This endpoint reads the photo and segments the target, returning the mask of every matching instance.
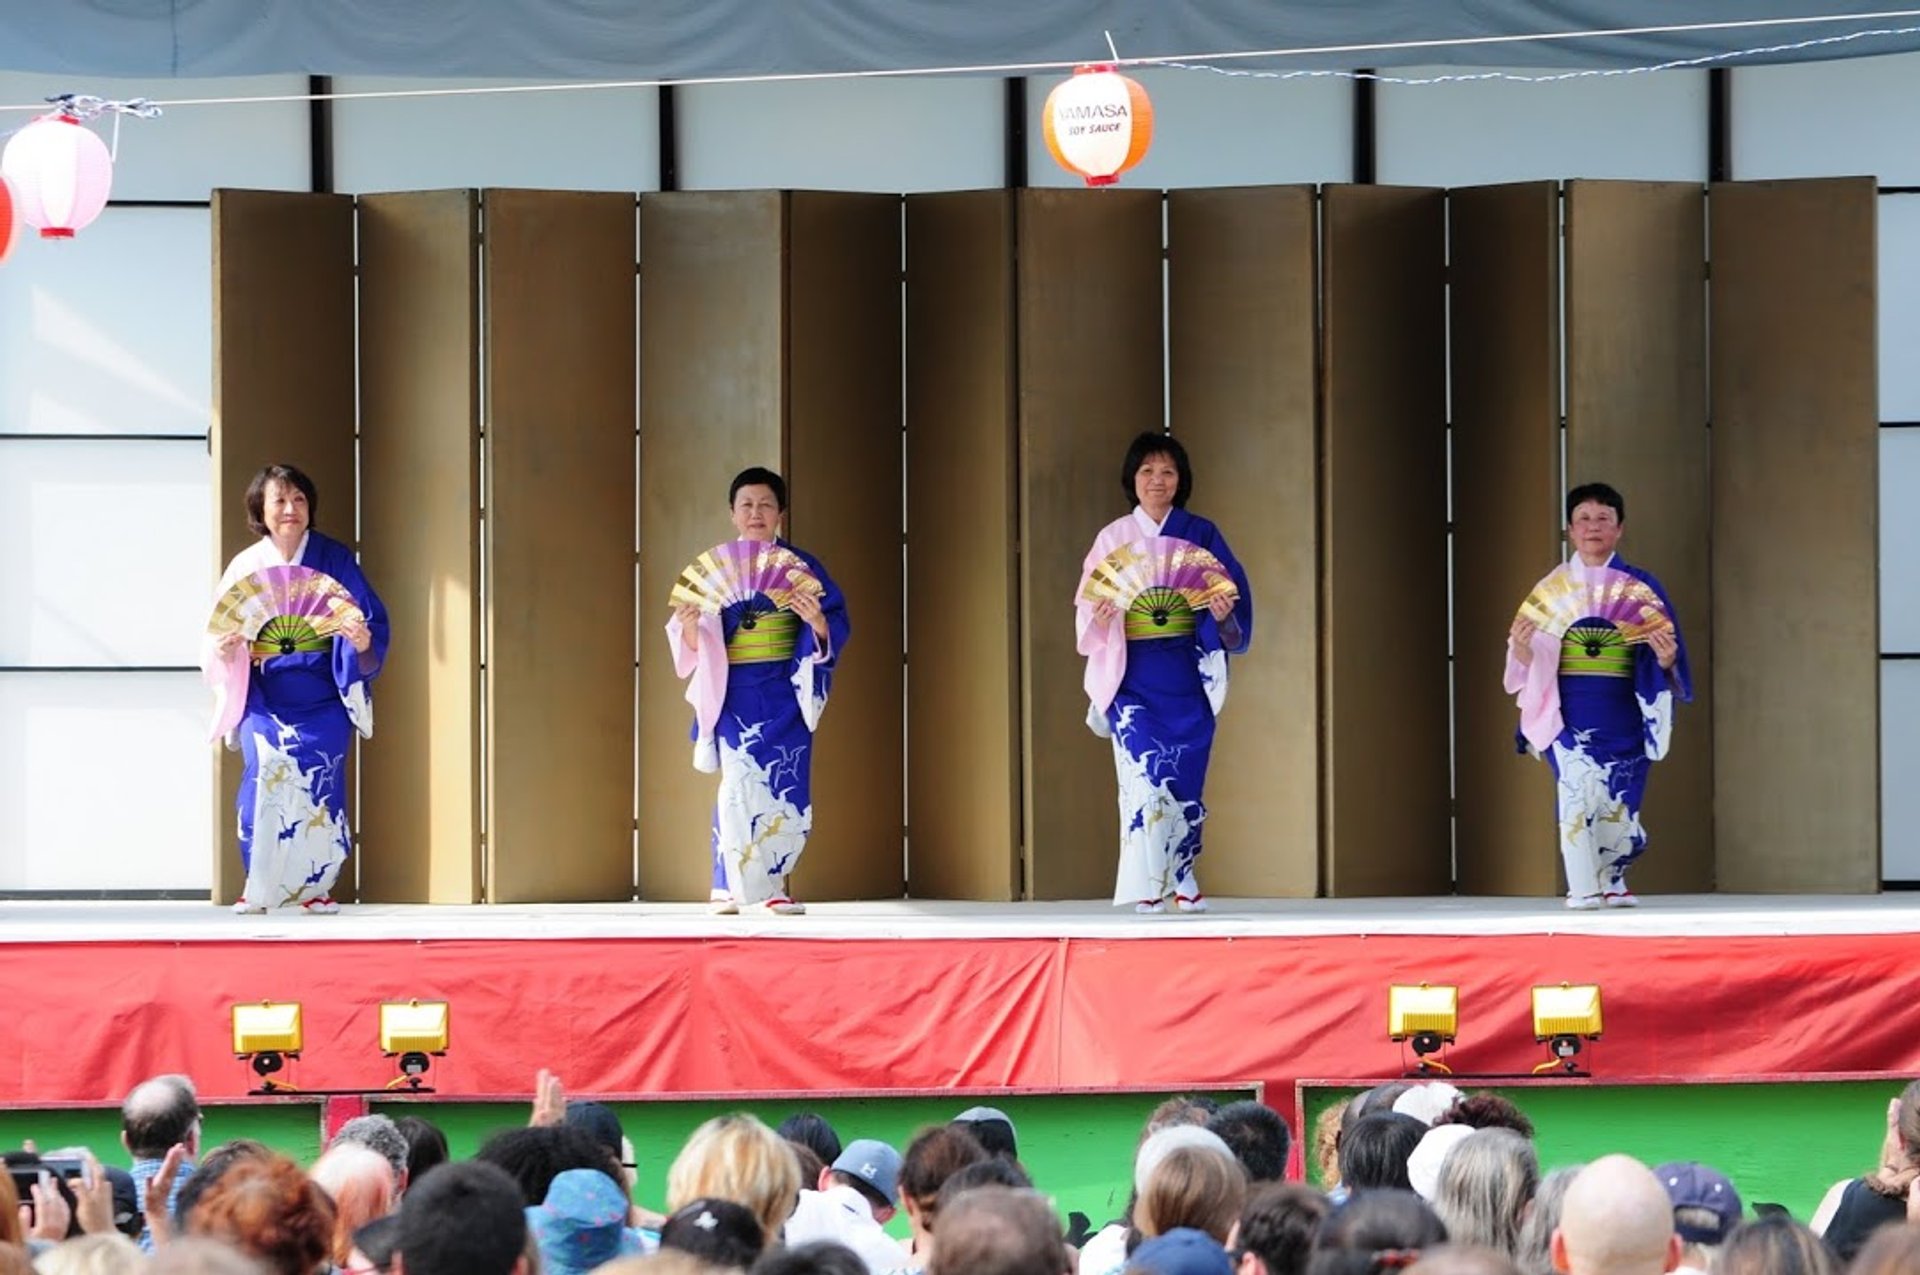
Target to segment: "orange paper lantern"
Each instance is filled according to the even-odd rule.
[[[1151,142],[1153,118],[1151,103],[1140,83],[1120,74],[1111,63],[1078,67],[1072,77],[1053,88],[1043,109],[1043,132],[1049,152],[1061,166],[1084,177],[1089,186],[1109,185],[1143,158]]]
[[[14,197],[12,186],[4,176],[0,176],[0,263],[4,263],[17,246],[21,237],[22,223],[18,201]]]

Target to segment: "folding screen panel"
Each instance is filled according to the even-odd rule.
[[[1021,626],[1017,603],[1018,550],[1014,296],[1014,197],[1004,190],[909,196],[906,201],[907,604],[908,885],[913,897],[1012,901],[1022,893],[1019,716]]]
[[[784,197],[778,192],[646,194],[640,201],[641,280],[640,377],[639,889],[642,896],[653,900],[706,899],[711,879],[710,832],[715,779],[691,769],[690,717],[663,633],[669,592],[680,568],[702,550],[735,534],[728,519],[728,483],[745,466],[762,465],[784,471],[783,294]]]
[[[1714,728],[1714,819],[1717,879],[1723,891],[1873,891],[1879,877],[1877,536],[1876,185],[1870,177],[1714,185],[1709,194],[1713,540]]]
[[[1655,573],[1670,595],[1688,646],[1694,702],[1677,710],[1671,752],[1651,773],[1643,814],[1650,849],[1632,872],[1636,892],[1703,892],[1713,889],[1713,632],[1709,585],[1709,539],[1712,528],[1706,370],[1705,193],[1698,184],[1576,181],[1566,186],[1566,485],[1604,480],[1622,491],[1628,513],[1620,556]]]
[[[1329,186],[1323,194],[1324,419],[1322,433],[1322,614],[1325,889],[1340,896],[1447,893],[1451,886],[1448,762],[1445,393],[1445,205],[1442,191],[1409,188]]]
[[[1559,890],[1552,778],[1544,762],[1515,753],[1517,709],[1501,683],[1506,637],[1513,613],[1533,584],[1562,558],[1559,299],[1560,198],[1554,182],[1456,189],[1449,193],[1451,313],[1454,721],[1457,885],[1461,894],[1550,895]]]
[[[1084,557],[1100,528],[1129,509],[1120,481],[1125,450],[1132,436],[1163,427],[1162,296],[1162,196],[1158,191],[1023,189],[1016,196],[1021,555],[1022,679],[1025,832],[1029,897],[1045,899],[1108,897],[1114,885],[1118,838],[1117,792],[1110,745],[1087,730],[1082,658],[1076,652],[1074,597]]]
[[[250,477],[268,462],[292,463],[310,475],[320,495],[314,524],[346,544],[355,541],[355,468],[353,204],[344,196],[217,189],[213,194],[214,408],[210,444],[214,473],[215,579],[230,558],[256,538],[247,530],[243,496]],[[241,768],[238,754],[220,749],[216,762],[213,898],[223,904],[237,897],[244,883],[235,838],[234,800]],[[335,890],[336,897],[353,898],[352,861]]]
[[[733,475],[751,464],[785,470],[792,491],[789,529],[797,543],[818,554],[847,594],[853,630],[817,740],[813,839],[794,879],[802,897],[896,897],[902,892],[900,210],[897,196],[758,192],[649,194],[641,200],[641,409],[640,878],[648,899],[705,898],[710,882],[709,823],[715,780],[690,769],[689,711],[661,636],[669,589],[680,567],[701,550],[731,535],[726,490]]]
[[[902,369],[901,201],[898,196],[796,191],[787,195],[786,326],[787,457],[792,506],[789,526],[795,541],[818,555],[846,594],[854,634],[835,674],[830,705],[815,739],[813,832],[796,880],[804,898],[900,898],[904,892],[902,448]]]
[[[1257,621],[1249,655],[1232,661],[1228,705],[1219,722],[1208,778],[1203,884],[1215,895],[1312,897],[1318,892],[1320,813],[1317,554],[1318,542],[1315,287],[1316,208],[1311,186],[1172,191],[1168,197],[1168,299],[1171,426],[1190,453],[1196,473],[1192,509],[1218,523],[1250,577]]]
[[[634,207],[631,194],[490,190],[483,194],[486,415],[485,570],[487,897],[495,902],[627,899],[633,891],[635,382]]]
[[[393,635],[386,666],[377,684],[377,735],[361,778],[361,895],[367,901],[460,904],[481,899],[479,331],[478,196],[471,190],[364,196],[358,201],[362,563],[388,608]]]

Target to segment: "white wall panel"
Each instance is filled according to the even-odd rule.
[[[212,362],[210,213],[204,208],[109,208],[96,223],[69,241],[28,240],[0,270],[0,433],[154,433],[205,434],[209,428]]]
[[[1878,202],[1878,266],[1880,417],[1886,421],[1920,421],[1920,359],[1914,356],[1920,349],[1920,195],[1882,195]]]
[[[0,665],[115,667],[198,664],[198,635],[210,610],[214,568],[209,486],[211,470],[203,444],[197,441],[124,442],[0,440],[0,615]]]
[[[1498,81],[1418,85],[1380,84],[1377,101],[1377,177],[1381,183],[1449,187],[1543,179],[1586,178],[1705,181],[1707,174],[1707,73],[1674,71],[1640,75],[1537,83]],[[1459,72],[1454,67],[1397,68],[1392,74],[1421,78]]]
[[[1128,71],[1148,93],[1154,109],[1154,137],[1146,158],[1121,178],[1123,185],[1148,188],[1340,182],[1352,180],[1354,84],[1343,78],[1306,78],[1287,81],[1216,74],[1208,71],[1163,69]],[[1029,184],[1036,186],[1081,186],[1083,179],[1059,166],[1046,149],[1042,124],[1044,102],[1064,75],[1028,79]]]
[[[1920,881],[1920,661],[1889,660],[1881,663],[1880,689],[1882,841],[1882,879],[1893,881]]]
[[[206,890],[210,884],[212,776],[206,732],[209,715],[208,697],[197,673],[42,674],[0,673],[0,890]]]
[[[1737,180],[1871,174],[1887,185],[1920,185],[1920,151],[1914,140],[1920,133],[1920,53],[1815,63],[1735,69],[1731,76],[1732,176]]]
[[[339,100],[333,105],[335,189],[351,193],[493,186],[575,190],[646,191],[658,186],[658,92],[647,88]],[[527,85],[538,81],[502,80],[418,80],[340,75],[332,82],[337,93]]]
[[[804,189],[911,193],[1002,186],[1005,82],[995,77],[932,77],[784,83],[689,85],[676,90],[680,184],[685,190]]]
[[[311,185],[309,109],[304,102],[252,102],[244,104],[164,107],[159,119],[123,119],[112,193],[115,200],[207,200],[215,187],[305,190]],[[0,73],[0,106],[37,102],[51,94],[73,92],[122,101],[142,97],[158,102],[213,98],[254,98],[305,94],[309,78],[299,75],[198,79],[129,80]],[[92,125],[110,143],[114,124],[104,116]],[[0,114],[0,133],[15,127],[27,117]]]
[[[1920,655],[1920,555],[1916,555],[1899,512],[1920,508],[1920,429],[1882,429],[1879,454],[1879,508],[1884,512],[1880,520],[1879,570],[1880,604],[1880,648],[1883,653]]]

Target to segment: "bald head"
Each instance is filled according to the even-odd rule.
[[[1580,1171],[1565,1195],[1559,1226],[1552,1238],[1552,1255],[1556,1269],[1571,1275],[1662,1275],[1677,1266],[1681,1246],[1674,1232],[1671,1201],[1659,1180],[1646,1166],[1628,1156],[1614,1155],[1598,1159]]]
[[[187,1144],[190,1155],[197,1154],[200,1112],[193,1083],[183,1075],[162,1075],[143,1082],[131,1091],[122,1104],[123,1140],[130,1153],[137,1159],[162,1159],[175,1144]]]

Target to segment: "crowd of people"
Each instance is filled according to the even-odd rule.
[[[698,1127],[673,1159],[659,1213],[634,1200],[633,1149],[611,1107],[567,1098],[555,1078],[542,1074],[529,1124],[492,1135],[471,1160],[451,1160],[445,1136],[426,1119],[366,1115],[345,1123],[309,1167],[253,1140],[203,1146],[201,1108],[188,1078],[162,1075],[136,1086],[122,1105],[122,1139],[131,1170],[105,1167],[92,1149],[11,1152],[0,1185],[0,1275],[728,1275],[1594,1275],[1897,1275],[1920,1266],[1920,1080],[1890,1103],[1877,1164],[1860,1177],[1835,1183],[1807,1224],[1767,1204],[1749,1211],[1729,1177],[1697,1161],[1648,1166],[1621,1154],[1542,1172],[1530,1119],[1508,1098],[1436,1082],[1380,1084],[1322,1112],[1303,1154],[1320,1186],[1288,1180],[1294,1135],[1280,1115],[1260,1103],[1174,1098],[1155,1108],[1139,1137],[1125,1210],[1100,1227],[1078,1212],[1063,1218],[1022,1166],[1014,1122],[997,1109],[977,1106],[916,1134],[903,1149],[869,1137],[845,1140],[819,1115],[796,1115],[774,1130],[749,1113],[720,1116]],[[885,1228],[900,1213],[907,1223],[904,1241]]]

